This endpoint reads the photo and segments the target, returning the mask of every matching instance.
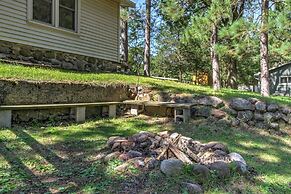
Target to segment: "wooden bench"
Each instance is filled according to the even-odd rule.
[[[174,118],[175,122],[178,122],[180,120],[182,120],[184,122],[188,122],[191,116],[191,107],[195,105],[196,104],[188,103],[184,103],[164,102],[159,102],[147,101],[143,101],[127,100],[129,101],[124,101],[123,104],[132,106],[131,107],[131,114],[133,115],[137,115],[144,110],[145,107],[164,107],[173,108],[174,110]]]
[[[74,112],[74,115],[76,122],[83,122],[85,121],[85,117],[86,107],[95,107],[99,106],[104,107],[108,107],[108,114],[110,118],[115,118],[116,116],[116,111],[117,105],[121,104],[123,103],[117,102],[99,102],[97,103],[83,103],[63,104],[49,104],[29,105],[1,105],[0,108],[0,127],[7,127],[7,128],[11,127],[12,117],[12,111],[15,110],[37,110],[52,109],[67,108],[71,108],[72,112]]]

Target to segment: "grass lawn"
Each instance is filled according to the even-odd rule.
[[[182,193],[179,183],[194,178],[186,174],[178,177],[167,178],[158,171],[153,171],[149,173],[144,173],[135,169],[125,174],[118,174],[113,169],[118,165],[120,161],[113,161],[108,164],[102,164],[98,158],[98,154],[105,148],[108,137],[117,135],[124,136],[131,135],[139,131],[158,131],[167,130],[179,132],[201,142],[220,141],[226,144],[231,151],[241,153],[250,166],[254,168],[256,173],[250,180],[236,175],[225,181],[219,180],[203,184],[207,193],[291,193],[291,140],[288,136],[282,137],[259,131],[241,131],[236,129],[211,126],[202,123],[198,126],[197,121],[187,124],[176,125],[171,123],[156,122],[156,118],[149,119],[143,118],[122,118],[110,120],[97,120],[78,125],[74,124],[56,127],[43,127],[37,126],[26,128],[18,127],[11,129],[0,129],[0,193],[17,193],[21,192],[30,193],[58,192],[71,193],[122,193],[130,188],[131,193],[148,193],[152,192],[163,193]]]
[[[269,101],[287,104],[291,105],[291,97],[283,97],[275,96],[268,98],[263,98],[257,93],[246,92],[228,89],[223,89],[218,92],[213,91],[210,87],[198,86],[176,82],[171,81],[159,80],[151,78],[134,76],[130,75],[103,73],[98,74],[94,73],[82,73],[78,72],[55,69],[48,69],[32,67],[26,67],[18,65],[11,65],[5,64],[0,62],[0,79],[9,79],[26,80],[49,81],[76,82],[100,84],[125,84],[134,85],[138,84],[146,86],[152,87],[160,91],[167,91],[179,93],[187,93],[201,95],[214,95],[222,98],[226,100],[235,97],[253,97],[263,99]]]

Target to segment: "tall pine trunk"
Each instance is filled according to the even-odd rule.
[[[211,44],[211,57],[212,65],[213,83],[213,89],[216,90],[220,90],[221,86],[220,79],[220,75],[219,60],[218,56],[215,50],[215,47],[217,43],[218,39],[218,29],[216,25],[214,23],[212,27]]]
[[[262,17],[260,35],[260,54],[261,78],[261,95],[264,96],[269,96],[270,94],[269,72],[268,57],[268,19],[269,5],[269,1],[267,0],[262,0]]]
[[[128,23],[127,18],[121,18],[121,25],[120,23],[121,27],[121,59],[124,64],[128,65]],[[128,10],[127,8],[121,8],[124,9],[125,11],[129,11]]]
[[[145,42],[144,59],[144,75],[146,76],[150,76],[150,42],[151,24],[151,0],[146,0],[146,18],[145,35]]]

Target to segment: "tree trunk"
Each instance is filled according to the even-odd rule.
[[[270,94],[269,72],[268,57],[268,19],[269,5],[269,1],[267,0],[262,0],[262,19],[261,23],[260,48],[260,54],[261,60],[260,58],[261,74],[261,95],[264,96],[269,96]]]
[[[218,30],[216,25],[214,23],[212,27],[211,45],[211,57],[212,65],[213,83],[213,89],[216,90],[220,90],[221,87],[220,78],[219,61],[218,56],[215,50],[215,47],[217,43],[218,35]]]
[[[234,61],[230,59],[229,62],[229,66],[227,70],[228,74],[227,75],[227,86],[233,89],[238,89],[237,78],[237,62],[235,59]]]
[[[127,19],[121,18],[121,48],[120,54],[121,56],[121,60],[124,64],[128,64],[128,23]],[[125,9],[127,8],[122,8]]]
[[[144,75],[146,76],[150,76],[150,41],[151,23],[151,0],[146,0],[146,18],[145,35],[145,42],[144,59]]]

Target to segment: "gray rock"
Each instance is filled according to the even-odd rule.
[[[157,168],[159,165],[159,161],[157,159],[153,158],[151,159],[147,162],[147,163],[146,167],[150,170]]]
[[[255,103],[255,107],[257,111],[262,112],[266,112],[267,106],[265,102],[259,101]]]
[[[236,99],[232,99],[230,103],[230,106],[234,109],[238,111],[250,110],[254,110],[254,108],[253,104],[249,101],[245,99],[241,98],[234,98]]]
[[[203,98],[202,98],[197,101],[198,104],[202,105],[211,106],[216,108],[224,106],[224,105],[223,101],[219,98],[214,96],[207,96]]]
[[[285,106],[281,107],[281,109],[282,113],[286,115],[290,113],[291,113],[291,108],[287,107],[288,106]]]
[[[239,120],[235,118],[236,119],[233,119],[231,124],[232,124],[233,127],[238,127],[240,124],[240,120]]]
[[[249,101],[253,104],[254,104],[260,100],[256,98],[248,98]]]
[[[63,62],[62,65],[63,68],[66,69],[72,70],[76,69],[72,63],[67,62]]]
[[[229,151],[226,145],[223,144],[219,142],[210,142],[204,145],[204,149],[206,150],[210,149],[214,151],[216,150],[220,150],[226,152],[224,153],[229,153]]]
[[[260,129],[264,129],[267,128],[266,124],[263,122],[256,122],[255,126]]]
[[[235,166],[235,170],[240,174],[243,175],[247,174],[248,170],[247,164],[246,166],[244,163],[237,161],[235,161],[233,162]]]
[[[134,150],[129,150],[131,151],[127,151],[129,152],[127,153],[129,157],[129,158],[133,158],[140,157],[143,155],[142,153]]]
[[[193,113],[194,112],[193,114],[197,117],[203,117],[207,118],[211,115],[212,109],[212,108],[205,106],[199,106],[192,108]]]
[[[226,113],[223,111],[218,109],[214,109],[211,111],[211,115],[216,118],[221,119],[225,117],[226,117]]]
[[[165,174],[168,176],[176,175],[180,173],[181,173],[181,171],[183,167],[183,162],[177,159],[166,159],[168,160],[163,160],[161,163],[160,170]]]
[[[254,116],[254,120],[259,121],[264,121],[264,115],[260,113],[255,113]]]
[[[229,154],[228,155],[231,161],[235,161],[243,163],[245,165],[247,165],[246,161],[244,159],[240,154],[234,152]]]
[[[276,104],[271,104],[267,107],[267,111],[272,112],[276,112],[279,108],[280,107]]]
[[[278,123],[270,123],[268,124],[269,128],[277,130],[281,129],[280,128]]]
[[[202,194],[204,193],[202,187],[200,185],[193,183],[182,183],[182,187],[184,187],[187,193],[192,194]]]
[[[264,114],[264,120],[267,124],[268,123],[272,122],[276,120],[275,117],[274,113],[268,112]]]
[[[59,60],[55,59],[50,59],[50,62],[55,66],[60,66],[61,64],[61,62]]]
[[[243,122],[247,122],[251,120],[252,120],[253,116],[253,112],[251,111],[239,111],[238,114],[237,118],[241,121]]]
[[[220,161],[216,162],[215,162],[209,165],[210,169],[215,171],[219,177],[220,178],[225,178],[230,176],[230,170],[227,164],[227,163]]]
[[[193,165],[193,169],[192,171],[195,177],[196,175],[199,178],[207,178],[209,176],[210,172],[210,170],[204,165],[199,164],[195,164]]]

